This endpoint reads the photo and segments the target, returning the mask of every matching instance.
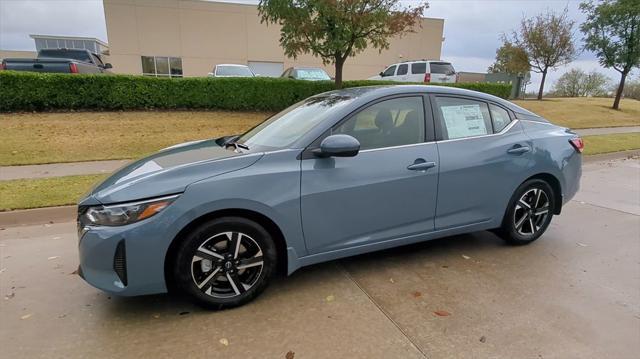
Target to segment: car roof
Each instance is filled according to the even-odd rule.
[[[539,117],[539,116],[511,102],[493,95],[471,90],[446,86],[422,85],[382,85],[378,86],[370,86],[356,87],[338,90],[334,90],[316,95],[317,96],[345,96],[353,98],[359,102],[365,103],[381,97],[403,94],[417,93],[467,96],[497,103],[512,110],[513,112],[531,116]]]
[[[248,67],[247,65],[235,64],[217,64],[216,67],[218,66],[222,66],[237,67]]]

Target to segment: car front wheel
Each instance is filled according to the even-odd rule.
[[[555,205],[553,191],[547,182],[538,179],[534,179],[525,182],[516,190],[510,202],[504,219],[503,224],[498,233],[503,239],[509,243],[518,245],[531,243],[540,237],[547,229],[551,221],[553,214],[553,209]]]
[[[213,309],[226,309],[247,303],[261,293],[266,287],[276,265],[276,251],[271,237],[267,231],[256,222],[240,217],[224,217],[205,223],[186,236],[179,247],[173,276],[180,287],[200,304]]]

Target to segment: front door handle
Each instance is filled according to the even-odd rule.
[[[512,154],[522,154],[530,151],[530,147],[528,146],[515,145],[507,151],[507,153]]]
[[[408,170],[421,171],[425,171],[436,166],[436,162],[429,162],[423,159],[417,159],[415,162],[407,167]]]

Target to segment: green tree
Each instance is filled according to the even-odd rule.
[[[417,6],[411,7],[402,6],[400,0],[261,0],[258,7],[262,22],[281,25],[280,43],[286,55],[293,58],[303,53],[310,53],[321,58],[324,64],[335,64],[335,81],[337,88],[342,86],[343,66],[349,56],[354,56],[370,46],[381,51],[389,48],[389,38],[414,31],[415,26],[420,24],[421,15],[428,6],[426,2],[416,0]]]
[[[538,93],[538,100],[542,99],[546,77],[549,70],[569,63],[575,59],[576,55],[576,50],[574,45],[573,32],[574,22],[568,19],[567,12],[566,8],[562,13],[558,14],[551,11],[541,14],[529,19],[523,18],[521,21],[520,28],[512,33],[511,40],[515,45],[521,48],[526,52],[532,71],[542,74],[542,77]]]
[[[619,72],[621,76],[612,108],[619,109],[620,99],[623,93],[626,78],[633,68],[640,66],[640,0],[605,0],[597,4],[591,1],[582,3],[580,7],[587,16],[586,21],[579,27],[584,34],[585,48],[596,53],[602,66],[606,68],[612,68]]]
[[[515,45],[505,38],[503,38],[503,43],[501,47],[496,50],[496,61],[488,68],[488,72],[493,73],[506,73],[511,75],[524,74],[529,73],[530,69],[529,60],[526,51],[522,48]]]
[[[580,69],[571,69],[560,77],[556,82],[554,89],[554,95],[564,97],[604,96],[607,92],[607,86],[609,82],[609,78],[602,74],[596,71],[592,71],[588,73]]]

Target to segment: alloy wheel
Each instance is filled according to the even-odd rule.
[[[200,245],[193,256],[191,263],[191,271],[193,282],[204,294],[217,298],[230,298],[241,295],[254,286],[260,277],[264,266],[262,250],[256,241],[247,234],[239,232],[223,232],[210,237]]]
[[[525,192],[515,204],[514,218],[513,218],[515,230],[521,235],[526,236],[531,236],[536,234],[543,226],[549,214],[550,206],[549,196],[545,191],[539,188],[531,188]]]

